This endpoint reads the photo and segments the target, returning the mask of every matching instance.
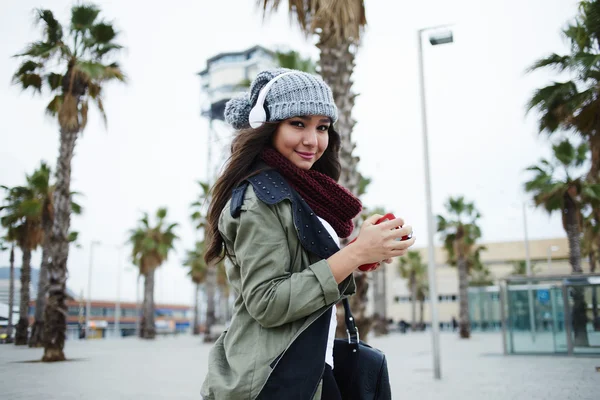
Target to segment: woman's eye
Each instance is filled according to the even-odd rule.
[[[318,129],[322,131],[328,131],[329,127],[330,126],[323,125],[321,126],[319,126]]]
[[[304,126],[303,122],[299,121],[291,121],[290,124],[294,126],[300,127],[304,127]]]

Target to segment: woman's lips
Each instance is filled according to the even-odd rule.
[[[307,160],[311,160],[314,156],[315,155],[314,153],[310,153],[300,152],[296,151],[297,154],[302,158]]]

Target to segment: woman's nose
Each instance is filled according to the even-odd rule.
[[[317,144],[317,132],[309,131],[304,136],[303,140],[303,144],[309,146],[316,146]]]

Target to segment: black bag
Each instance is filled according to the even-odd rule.
[[[345,321],[348,335],[348,339],[335,339],[333,352],[334,362],[333,373],[341,393],[342,399],[347,400],[391,400],[391,391],[386,359],[384,353],[360,341],[359,334],[351,312],[348,300],[344,298],[343,303],[345,311]]]

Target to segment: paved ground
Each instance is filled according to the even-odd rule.
[[[200,399],[199,391],[206,369],[206,358],[210,347],[190,336],[161,338],[151,343],[133,338],[118,340],[75,341],[68,343],[66,353],[73,361],[54,364],[30,362],[41,359],[41,350],[16,347],[12,345],[0,345],[0,399],[19,399],[69,400],[73,399],[108,400]],[[437,382],[433,380],[430,334],[392,334],[386,337],[372,339],[371,344],[385,351],[388,356],[394,399],[433,400],[437,399],[452,400],[578,399],[600,399],[600,373],[595,369],[600,366],[600,358],[551,357],[547,356],[503,356],[501,350],[501,338],[499,334],[478,334],[468,341],[460,341],[454,334],[442,334],[441,341],[442,380]]]

